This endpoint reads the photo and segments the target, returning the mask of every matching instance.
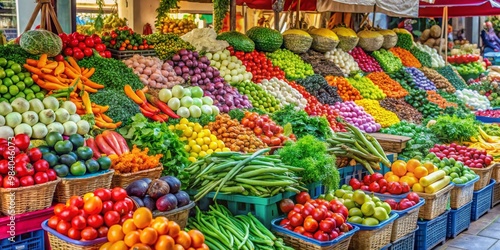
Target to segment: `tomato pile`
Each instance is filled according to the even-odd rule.
[[[377,193],[384,193],[388,194],[399,195],[403,193],[407,193],[410,191],[410,187],[408,183],[404,182],[391,181],[387,181],[381,173],[373,173],[375,174],[363,176],[363,180],[359,180],[355,178],[350,178],[349,185],[355,190],[362,189],[360,190],[367,191]]]
[[[329,123],[331,128],[336,132],[340,132],[345,131],[343,125],[336,121],[339,116],[338,112],[335,109],[328,105],[320,103],[317,98],[308,93],[304,88],[304,87],[294,82],[289,82],[289,85],[295,89],[306,98],[307,102],[307,106],[304,110],[311,116],[325,116]]]
[[[191,230],[187,232],[181,229],[179,225],[174,221],[170,221],[165,217],[158,217],[154,218],[150,210],[146,208],[138,208],[133,214],[132,218],[128,219],[121,225],[114,225],[110,227],[107,236],[108,242],[99,249],[186,249],[209,250],[208,246],[204,243],[205,239],[204,235],[198,230]]]
[[[12,141],[7,141],[6,139],[0,138],[0,186],[4,188],[12,188],[32,186],[36,184],[41,184],[58,179],[57,178],[57,174],[53,169],[49,169],[49,163],[42,158],[42,152],[37,148],[28,149],[30,142],[30,137],[24,134],[19,134],[14,137]],[[10,175],[9,172],[14,172],[14,175]]]
[[[482,110],[480,111],[476,111],[476,116],[481,116],[495,118],[500,118],[500,110]]]
[[[480,58],[480,56],[478,55],[466,54],[468,55],[455,55],[448,57],[448,62],[456,64],[465,64],[478,61]]]
[[[388,203],[391,207],[392,210],[404,210],[414,206],[420,202],[420,198],[418,194],[414,192],[410,192],[406,197],[406,198],[401,199],[398,203],[396,200],[392,199],[386,199],[384,202]]]
[[[268,146],[278,146],[283,145],[288,138],[283,135],[283,128],[270,119],[269,116],[265,115],[260,116],[254,112],[245,112],[245,117],[241,120],[241,124],[246,127],[252,129],[255,134]],[[293,134],[290,137],[290,139],[296,138]]]
[[[148,45],[146,39],[143,39],[139,33],[135,33],[131,28],[124,26],[126,27],[121,27],[111,31],[112,32],[104,32],[103,37],[104,43],[110,48],[111,48],[123,51],[124,50],[143,50],[152,49],[155,47],[152,45]]]
[[[428,151],[434,153],[439,159],[448,158],[448,159],[452,158],[463,163],[467,166],[473,168],[483,168],[489,166],[493,160],[493,156],[488,155],[486,151],[473,148],[469,148],[465,146],[461,146],[454,143],[447,145],[441,145],[437,144]]]
[[[63,235],[75,240],[93,240],[97,238],[106,237],[110,228],[114,225],[119,225],[128,219],[133,217],[134,202],[128,197],[125,189],[118,187],[111,189],[99,188],[92,193],[88,193],[83,196],[73,196],[68,200],[66,204],[57,204],[54,208],[54,215],[48,221],[48,226]]]
[[[63,48],[61,54],[56,56],[55,59],[57,61],[62,61],[64,60],[63,56],[73,56],[76,60],[80,60],[86,57],[90,57],[94,54],[94,49],[98,52],[101,57],[107,58],[111,58],[111,52],[107,49],[105,44],[103,44],[101,39],[98,35],[94,34],[91,36],[84,35],[77,32],[75,32],[68,35],[64,33],[59,34],[59,36],[63,42]]]
[[[266,57],[265,53],[261,52],[254,51],[249,53],[238,51],[235,52],[233,48],[229,47],[228,49],[232,56],[236,56],[240,60],[241,60],[247,71],[252,73],[253,76],[252,81],[256,83],[260,83],[263,79],[271,79],[275,77],[279,79],[285,79],[285,72],[278,67],[273,65],[271,61]]]
[[[297,197],[297,204],[288,212],[287,217],[280,222],[280,225],[286,229],[293,231],[307,237],[315,239],[319,241],[328,241],[333,240],[349,231],[353,229],[352,225],[345,222],[348,215],[348,210],[340,201],[336,200],[327,201],[322,199],[311,200],[309,196],[306,192],[301,192]]]

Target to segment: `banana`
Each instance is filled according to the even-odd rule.
[[[478,128],[480,134],[483,139],[490,143],[492,143],[496,141],[494,140],[484,131],[484,129],[483,131],[481,127]]]

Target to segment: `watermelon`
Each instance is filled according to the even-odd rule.
[[[38,29],[39,30],[32,30],[22,33],[19,43],[22,48],[29,53],[35,55],[43,54],[47,54],[49,57],[53,57],[57,55],[61,52],[63,46],[61,38],[57,35],[51,32],[46,30],[42,30]]]

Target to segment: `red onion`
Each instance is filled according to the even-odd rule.
[[[180,55],[176,55],[178,54],[174,55],[172,58],[172,61],[180,61],[181,59]]]

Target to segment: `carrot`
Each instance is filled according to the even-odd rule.
[[[47,59],[48,55],[47,54],[43,54],[39,57],[41,58],[38,60],[37,66],[38,68],[42,68],[45,67],[46,63],[47,65]]]
[[[29,64],[25,64],[23,65],[25,69],[34,74],[40,75],[42,74],[41,70],[33,66],[27,65]]]
[[[78,78],[79,76],[79,74],[71,70],[71,68],[66,66],[64,72],[68,77],[73,78]]]
[[[106,86],[99,84],[98,84],[94,82],[83,76],[82,77],[83,82],[84,80],[83,84],[89,87],[91,87],[97,89],[102,89]]]
[[[54,83],[58,83],[62,84],[57,77],[53,76],[54,75],[45,74],[41,74],[40,76],[47,81],[54,82]]]
[[[52,69],[42,68],[40,69],[42,73],[47,74],[52,74],[53,70]]]
[[[368,78],[384,92],[388,97],[399,98],[405,97],[408,93],[398,82],[390,78],[386,73],[382,72],[375,72],[368,74],[366,77]]]
[[[101,117],[105,122],[109,122],[110,123],[114,121],[108,116],[102,113],[101,116]]]
[[[51,62],[47,64],[42,68],[50,69],[52,70],[54,69],[58,66],[58,62]]]
[[[76,113],[79,115],[85,115],[85,113],[86,115],[85,110],[79,109],[77,109]]]
[[[56,68],[54,70],[54,74],[55,76],[59,76],[64,72],[65,66],[64,68],[64,63],[62,62],[58,62],[58,64]]]
[[[33,74],[31,77],[35,83],[37,80],[39,80],[39,76],[37,74]]]
[[[27,59],[26,62],[26,64],[31,65],[29,66],[37,67],[38,63],[38,61],[34,59]]]
[[[71,66],[75,69],[77,73],[81,74],[82,72],[81,68],[79,66],[76,61],[73,57],[68,57],[67,61],[68,61]]]
[[[400,58],[402,62],[405,67],[414,67],[418,68],[422,67],[422,66],[419,60],[409,51],[403,48],[398,47],[394,47],[388,50],[396,56]]]
[[[140,98],[144,101],[142,102],[147,102],[146,96],[145,95],[143,91],[141,90],[136,90],[136,92],[135,92],[139,98]]]
[[[83,104],[85,108],[86,113],[89,114],[93,114],[92,111],[91,103],[88,92],[86,91],[85,90],[82,96],[81,96]]]
[[[129,84],[125,85],[124,90],[125,94],[137,104],[140,105],[142,105],[144,102],[133,90]]]
[[[83,69],[81,75],[86,75],[84,74],[88,73],[89,69],[83,68],[81,69]]]
[[[107,123],[103,121],[96,120],[95,123],[98,127],[103,128],[111,129],[115,129],[119,126],[117,124],[111,123]]]
[[[92,112],[95,114],[100,114],[101,112],[102,111],[98,108],[92,108]]]
[[[86,77],[89,78],[94,74],[95,70],[95,68],[90,68],[88,72],[85,74],[82,75]]]
[[[96,93],[97,91],[98,90],[84,85],[83,85],[81,81],[80,80],[77,84],[77,88],[81,90],[84,90],[92,93]]]

